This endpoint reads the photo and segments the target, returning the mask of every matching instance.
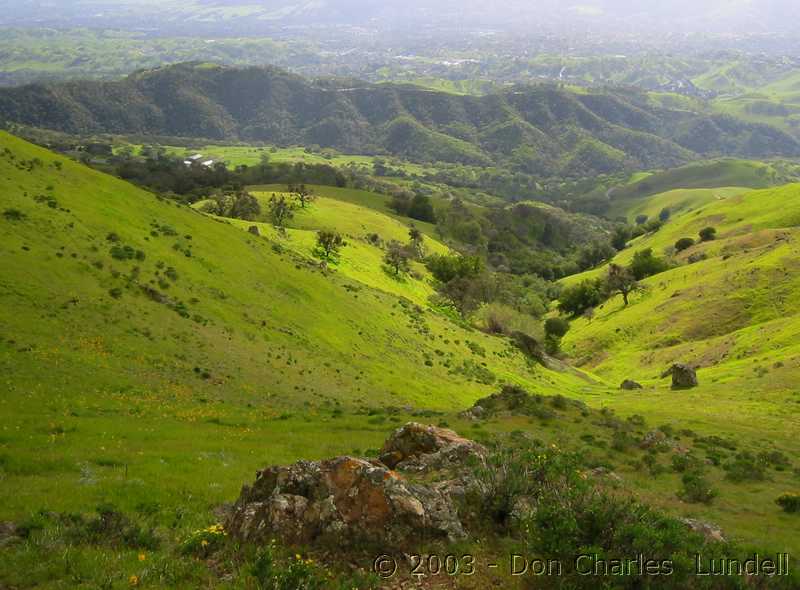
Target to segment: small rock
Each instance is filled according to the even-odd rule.
[[[643,438],[639,446],[643,449],[648,449],[668,445],[668,440],[666,434],[660,430],[654,430],[647,433]]]
[[[249,226],[248,231],[249,233],[256,236],[260,236],[260,232],[258,226],[254,225],[250,225],[252,226]]]
[[[620,385],[620,389],[625,390],[632,390],[643,389],[643,386],[637,382],[629,379],[625,379]]]
[[[479,420],[483,418],[486,414],[486,410],[480,405],[476,405],[460,413],[460,417],[466,419],[475,420]]]
[[[12,522],[8,521],[0,521],[0,548],[18,539],[18,533],[16,525]]]
[[[719,527],[711,523],[689,518],[681,518],[680,521],[685,524],[688,528],[694,532],[699,533],[708,541],[724,543],[726,540],[722,531]]]

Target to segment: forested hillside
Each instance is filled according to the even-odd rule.
[[[272,67],[239,69],[206,64],[183,64],[137,73],[117,82],[82,81],[48,85],[38,84],[0,90],[0,117],[11,122],[81,134],[104,133],[132,133],[262,141],[283,145],[301,144],[335,148],[349,153],[398,155],[413,161],[436,161],[500,167],[542,177],[575,177],[637,169],[676,166],[701,156],[732,155],[757,158],[800,155],[800,143],[782,130],[721,115],[709,115],[657,107],[642,93],[625,90],[576,91],[548,85],[520,86],[485,96],[461,96],[412,86],[331,80],[313,82]]]

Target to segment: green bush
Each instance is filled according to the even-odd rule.
[[[574,317],[578,316],[590,309],[594,308],[603,302],[603,290],[601,284],[597,281],[585,280],[578,284],[564,289],[561,294],[558,306],[559,311]]]
[[[717,231],[714,227],[707,227],[700,230],[699,235],[701,242],[705,242],[715,240]]]
[[[546,319],[544,327],[545,327],[545,335],[552,335],[560,339],[568,332],[570,325],[568,321],[559,317],[554,317]]]
[[[629,267],[636,280],[642,280],[646,278],[669,270],[669,265],[664,259],[654,255],[651,248],[636,252],[633,257],[630,267]]]
[[[786,513],[796,513],[800,512],[800,494],[792,493],[784,493],[775,501]]]
[[[20,221],[26,218],[26,215],[22,212],[16,209],[8,208],[3,211],[3,217],[10,221]]]
[[[685,472],[681,478],[682,484],[682,488],[678,495],[682,500],[692,503],[699,503],[710,504],[719,493],[714,490],[701,472],[697,470]]]
[[[674,245],[676,252],[680,252],[689,248],[693,246],[695,242],[692,238],[684,237],[676,241]]]
[[[749,452],[745,451],[736,455],[733,459],[723,466],[726,471],[726,478],[733,482],[758,481],[762,481],[766,478],[765,465]]]

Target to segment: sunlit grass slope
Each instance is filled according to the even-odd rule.
[[[669,408],[679,413],[728,417],[720,425],[742,424],[755,415],[767,420],[778,419],[784,403],[797,401],[795,388],[800,379],[800,309],[796,303],[800,298],[800,185],[746,193],[710,203],[694,211],[677,215],[656,233],[637,239],[614,259],[618,264],[628,264],[636,251],[651,247],[657,255],[668,255],[674,242],[683,236],[697,238],[699,230],[710,225],[718,229],[718,240],[697,244],[673,258],[678,267],[645,280],[645,292],[633,296],[630,305],[625,308],[620,297],[612,299],[597,310],[591,319],[575,319],[564,346],[574,362],[613,382],[630,377],[662,391],[669,384],[658,375],[675,361],[699,365],[701,386],[697,394],[680,394],[681,408]],[[798,426],[796,415],[780,419],[775,432],[778,437]],[[568,284],[603,275],[604,268],[570,278]],[[646,406],[653,398],[639,395],[634,406]],[[702,260],[690,264],[689,258]]]
[[[679,212],[656,233],[637,239],[614,260],[627,265],[636,251],[651,247],[657,255],[668,256],[671,247],[680,237],[698,237],[699,230],[710,225],[718,229],[717,240],[698,244],[671,258],[678,267],[643,281],[646,291],[633,295],[627,308],[618,295],[596,309],[591,318],[574,319],[562,345],[570,362],[614,384],[630,378],[644,384],[643,391],[619,391],[603,403],[626,414],[639,414],[657,422],[680,422],[683,426],[733,439],[752,453],[778,449],[792,457],[799,456],[800,400],[800,184],[736,194]],[[645,477],[638,484],[640,493],[666,506],[719,523],[745,538],[789,546],[796,544],[796,523],[774,509],[774,498],[783,491],[797,488],[797,475],[790,473],[763,481],[737,484],[719,480],[720,497],[711,507],[686,505],[673,497],[661,495],[666,481]],[[660,378],[661,373],[677,361],[697,366],[700,387],[687,391],[671,391],[669,379]],[[567,284],[604,275],[604,268],[568,278]],[[682,191],[672,191],[655,207],[686,196]]]
[[[241,484],[263,465],[367,451],[379,447],[389,430],[410,419],[433,420],[432,411],[457,412],[507,382],[521,383],[533,391],[578,395],[597,388],[568,373],[555,373],[531,364],[506,341],[464,328],[423,305],[425,293],[368,284],[391,279],[377,267],[376,254],[357,241],[345,248],[339,270],[323,272],[307,253],[313,230],[289,230],[289,239],[253,235],[232,224],[175,204],[5,134],[0,134],[0,379],[0,520],[25,521],[40,510],[86,512],[107,501],[132,514],[146,505],[169,536],[179,537],[212,519],[212,507],[235,498]],[[139,563],[135,551],[72,547],[67,556],[43,557],[45,549],[23,545],[1,559],[0,581],[20,586],[64,587],[78,580],[95,588],[111,578],[123,583],[155,562]],[[201,563],[184,583],[170,587],[203,588],[214,574]],[[171,560],[168,547],[162,557],[165,568],[184,567]],[[402,229],[385,216],[386,236]],[[316,215],[324,215],[326,200],[318,200]],[[415,289],[430,289],[418,280]]]
[[[724,159],[696,163],[652,174],[610,191],[611,203],[611,211],[609,215],[613,217],[630,217],[637,206],[641,206],[641,202],[648,197],[678,189],[691,189],[729,187],[765,188],[781,182],[780,173],[770,164],[746,160]]]

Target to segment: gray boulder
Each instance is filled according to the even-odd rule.
[[[680,363],[675,363],[660,376],[663,378],[670,376],[672,377],[672,389],[687,389],[699,386],[696,371],[696,370],[688,365]]]

